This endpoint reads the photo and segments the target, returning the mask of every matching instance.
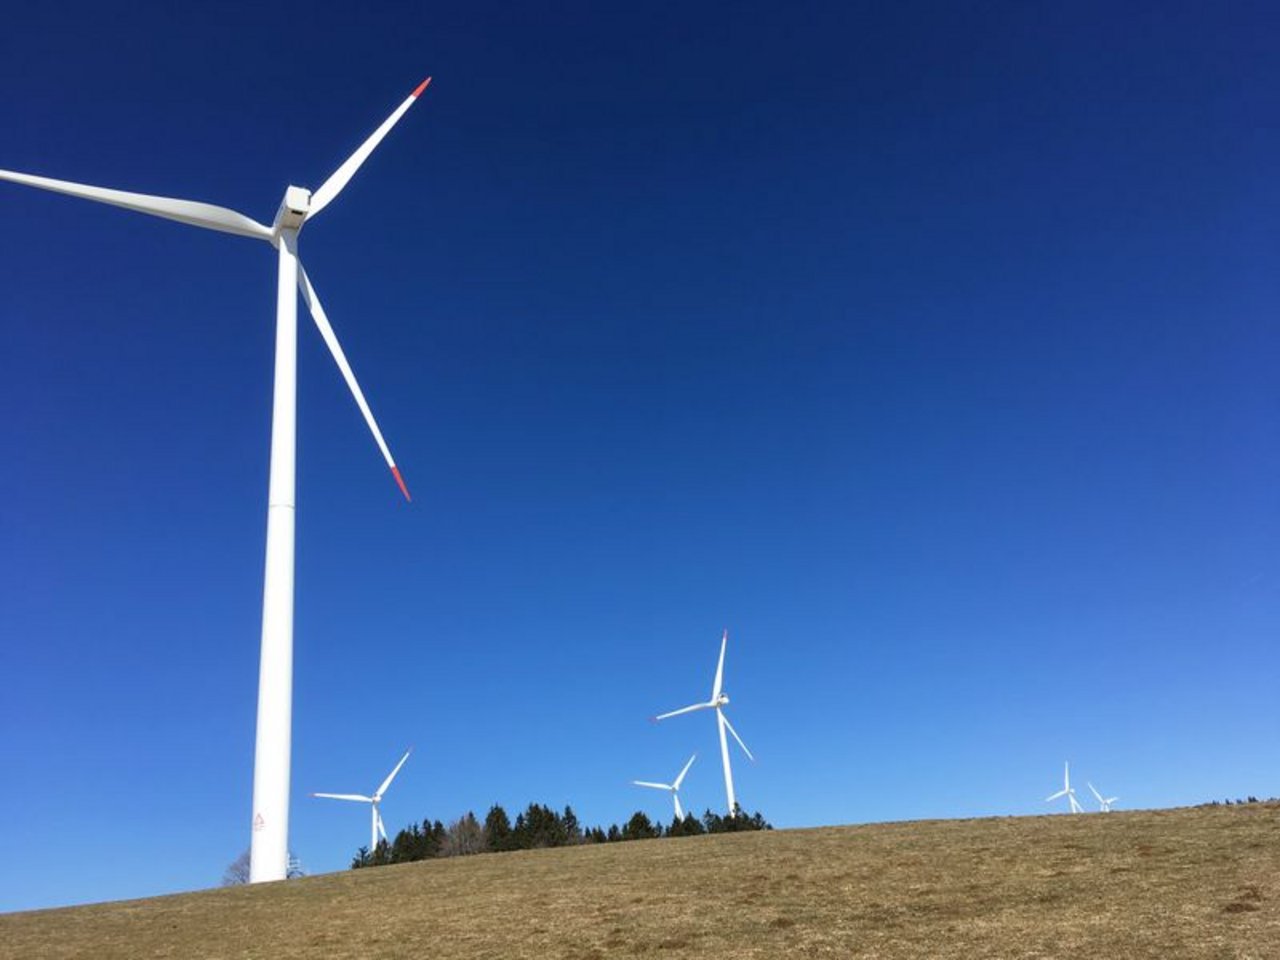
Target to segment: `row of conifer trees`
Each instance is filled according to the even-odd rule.
[[[532,803],[512,823],[504,808],[495,803],[481,823],[471,811],[446,826],[439,820],[426,819],[398,832],[390,842],[380,841],[374,851],[362,846],[352,861],[352,869],[435,858],[585,844],[773,829],[758,811],[749,817],[738,807],[732,816],[721,816],[708,809],[700,819],[688,812],[682,820],[674,817],[669,825],[653,822],[645,813],[638,811],[623,825],[583,827],[569,805],[560,813],[545,805]]]

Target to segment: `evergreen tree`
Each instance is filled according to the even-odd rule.
[[[686,813],[683,819],[674,817],[665,834],[668,837],[678,837],[699,835],[706,832],[702,824],[692,813]]]
[[[518,816],[512,832],[515,845],[520,849],[534,849],[564,845],[567,841],[567,834],[564,822],[555,811],[541,804],[530,803],[526,810]]]
[[[691,813],[687,813],[682,822],[683,834],[687,836],[694,836],[706,833],[700,820]]]
[[[443,826],[438,819],[433,822],[428,819],[424,819],[421,826],[421,841],[423,854],[420,859],[438,858],[445,831]]]
[[[414,855],[418,846],[416,834],[420,832],[415,824],[409,828],[400,830],[391,843],[390,860],[394,863],[410,862],[414,859],[418,859]]]
[[[708,810],[703,815],[703,826],[706,833],[727,833],[760,830],[771,830],[772,826],[767,822],[759,812],[749,817],[736,805],[732,816],[723,817]]]
[[[566,843],[571,844],[581,843],[583,839],[583,832],[578,820],[571,807],[567,804],[561,819],[563,835]]]
[[[414,862],[438,856],[441,839],[430,820],[426,818],[421,825],[414,824],[398,833],[391,845],[390,862],[395,863]]]
[[[379,840],[371,856],[369,865],[374,866],[379,866],[391,863],[391,848],[389,843],[385,840]]]
[[[641,811],[636,811],[621,831],[621,839],[628,840],[650,839],[661,836],[661,829],[656,829],[648,817]]]
[[[494,804],[486,816],[484,826],[487,849],[493,852],[498,852],[513,849],[512,828],[506,812],[500,805]]]

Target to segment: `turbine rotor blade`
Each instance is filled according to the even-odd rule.
[[[696,752],[687,762],[674,782],[672,786],[673,790],[678,790],[682,782],[693,763],[696,758]]]
[[[727,628],[722,635],[722,644],[713,686],[713,690],[710,698],[712,702],[716,701],[720,696],[722,688],[723,672],[725,656],[727,644]]]
[[[672,785],[653,782],[639,781],[632,781],[633,784],[638,786],[669,791],[673,789]]]
[[[656,722],[674,716],[712,707],[715,704],[709,703],[699,703],[658,715],[652,718]]]
[[[380,814],[375,805],[374,811],[378,833],[381,835],[383,842],[388,841],[388,839],[384,824]]]
[[[299,288],[317,326],[356,402],[396,482],[407,501],[411,501],[411,497],[349,363],[305,270],[299,260],[297,273]]]
[[[389,786],[409,757],[412,751],[411,747],[403,756],[375,793],[374,796],[379,799]]]
[[[1063,796],[1067,794],[1067,790],[1062,790],[1057,792],[1046,798],[1045,797],[1045,802],[1050,802]]]
[[[734,728],[722,710],[717,710],[725,725],[751,761],[754,762],[754,757]]]
[[[271,241],[274,236],[271,228],[231,209],[200,202],[122,191],[4,170],[0,170],[0,179],[119,207],[146,214],[212,230]]]
[[[352,794],[313,793],[312,797],[361,802],[373,802],[373,798],[368,796]]]
[[[428,76],[362,144],[312,195],[307,215],[308,220],[319,212],[337,196],[392,128],[416,101],[432,80]]]
[[[1088,787],[1095,797],[1101,804],[1106,802],[1098,792],[1091,782],[1087,782]]]

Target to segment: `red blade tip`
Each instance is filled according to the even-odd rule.
[[[432,78],[428,77],[413,91],[412,95],[414,98],[418,98],[431,82]]]
[[[406,500],[410,502],[412,499],[405,483],[397,466],[392,466],[391,469],[393,476],[397,483]]]

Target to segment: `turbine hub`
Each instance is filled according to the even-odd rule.
[[[723,706],[729,704],[730,699],[726,693],[722,692],[718,698],[716,702],[716,706]]]
[[[305,188],[289,185],[276,215],[272,230],[277,233],[283,229],[299,230],[305,221],[310,208],[311,192]]]

